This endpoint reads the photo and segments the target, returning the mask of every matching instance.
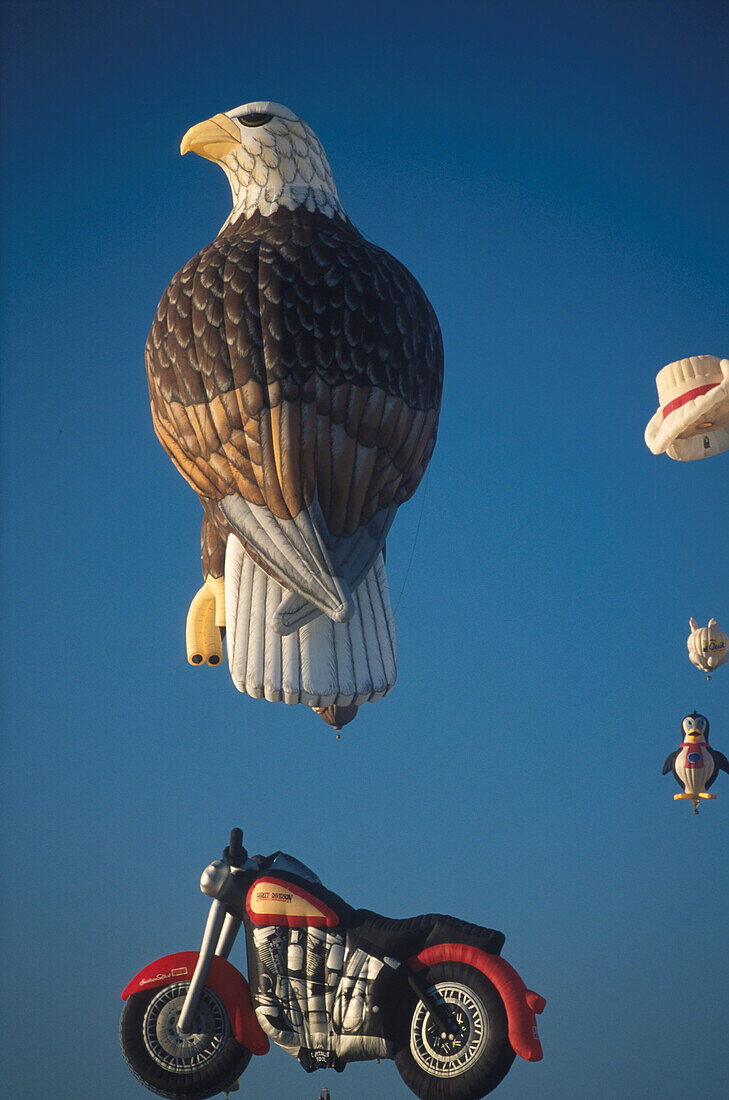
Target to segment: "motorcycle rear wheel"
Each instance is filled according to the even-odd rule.
[[[515,1054],[508,1039],[508,1024],[504,1005],[495,987],[481,972],[464,963],[446,962],[432,965],[424,974],[428,987],[446,1003],[458,1027],[453,1039],[443,1038],[430,1013],[421,1000],[412,1005],[404,1020],[395,1062],[405,1084],[422,1100],[479,1100],[496,1088],[511,1067]]]
[[[252,1056],[248,1049],[239,1044],[232,1032],[229,1016],[221,1000],[211,988],[204,987],[192,1034],[183,1036],[176,1027],[188,988],[189,982],[179,982],[129,996],[120,1020],[120,1041],[124,1058],[135,1077],[151,1091],[173,1100],[205,1100],[231,1088],[246,1068]]]

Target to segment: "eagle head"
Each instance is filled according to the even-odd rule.
[[[321,143],[306,122],[284,106],[270,101],[255,101],[218,114],[190,128],[183,137],[180,149],[182,154],[191,151],[219,164],[229,180],[233,197],[233,211],[225,224],[247,217],[257,211],[267,217],[281,205],[291,209],[302,205],[311,210],[317,209],[328,215],[345,216],[339,201],[330,166]]]

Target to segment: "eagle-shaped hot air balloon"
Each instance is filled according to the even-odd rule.
[[[729,449],[729,359],[722,359],[709,355],[699,355],[673,362],[661,369],[656,378],[659,401],[659,407],[645,429],[645,443],[654,454],[666,453],[672,458],[683,462],[714,456]]]
[[[699,627],[695,619],[689,618],[691,632],[687,640],[689,658],[693,665],[707,673],[707,680],[711,679],[711,672],[726,662],[729,657],[729,638],[723,630],[719,629],[715,619],[711,618],[706,627]]]
[[[353,718],[359,705],[388,693],[395,681],[394,629],[382,551],[397,508],[415,493],[435,445],[443,377],[442,341],[436,315],[418,283],[399,261],[362,237],[342,209],[323,147],[308,125],[285,106],[264,101],[248,103],[192,127],[182,139],[181,152],[193,151],[221,166],[232,188],[233,208],[216,238],[181,269],[162,296],[145,350],[154,428],[175,466],[197,492],[204,510],[201,541],[204,584],[191,603],[187,626],[188,659],[195,665],[222,661],[221,628],[225,627],[229,667],[236,687],[254,697],[309,705],[336,727]]]
[[[708,793],[720,769],[729,773],[729,762],[724,754],[710,747],[708,740],[709,730],[709,722],[706,717],[694,711],[683,719],[682,724],[683,739],[680,748],[669,755],[664,763],[663,770],[664,775],[672,771],[677,782],[682,788],[682,792],[674,795],[675,800],[690,799],[694,807],[694,814],[698,814],[698,808],[701,799],[716,799],[715,795]]]

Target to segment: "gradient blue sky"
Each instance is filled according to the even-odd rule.
[[[505,955],[549,1004],[540,1022],[545,1061],[515,1064],[497,1093],[501,1100],[611,1100],[725,1096],[729,1074],[727,1034],[729,776],[696,819],[660,767],[679,742],[681,718],[695,708],[710,717],[714,744],[729,754],[729,668],[708,683],[686,658],[688,616],[727,623],[727,455],[687,465],[649,454],[642,433],[656,406],[654,375],[666,362],[695,353],[727,355],[729,120],[726,73],[729,6],[696,0],[333,3],[127,2],[111,10],[96,4],[9,1],[3,14],[2,529],[4,647],[3,882],[11,887],[2,934],[6,1013],[2,1055],[5,1095],[138,1100],[148,1094],[127,1072],[116,1044],[121,989],[139,967],[163,953],[198,946],[206,911],[197,878],[239,823],[252,851],[291,850],[348,900],[397,917],[438,909],[505,931]],[[212,164],[177,152],[184,130],[214,113],[260,97],[283,102],[309,121],[328,153],[343,204],[361,231],[405,262],[427,291],[443,327],[447,371],[439,440],[426,483],[398,516],[387,549],[399,652],[399,682],[390,698],[364,709],[339,741],[306,709],[255,702],[236,693],[225,669],[191,669],[184,660],[184,614],[199,583],[199,503],[156,443],[149,414],[142,350],[157,301],[174,272],[213,237],[229,211],[228,183]],[[390,1062],[309,1076],[277,1047],[247,1069],[241,1096],[313,1100],[325,1084],[335,1100],[410,1096]]]

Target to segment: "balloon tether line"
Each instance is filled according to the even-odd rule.
[[[412,564],[424,512],[430,468],[429,467],[424,478],[422,497],[421,508],[409,560],[399,596],[393,612],[393,616],[396,614],[403,596]]]

